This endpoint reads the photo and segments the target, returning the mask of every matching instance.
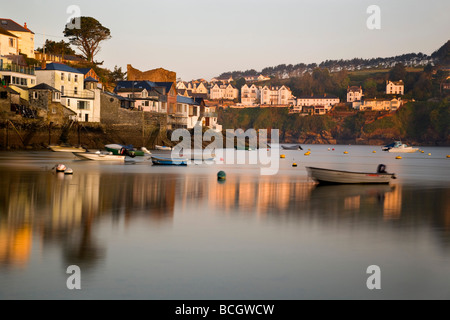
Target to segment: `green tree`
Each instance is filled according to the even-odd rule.
[[[37,51],[43,53],[45,48],[45,52],[51,54],[72,55],[76,54],[74,50],[70,47],[70,43],[68,43],[63,40],[59,42],[52,41],[47,39],[43,47],[44,48],[38,48]]]
[[[111,38],[110,30],[102,25],[99,21],[94,18],[90,17],[80,17],[80,28],[70,28],[66,25],[64,32],[64,36],[69,38],[70,43],[78,48],[81,52],[84,58],[90,62],[94,63],[94,58],[100,49],[100,43]]]
[[[126,79],[126,76],[127,72],[123,72],[121,67],[119,67],[115,66],[113,71],[110,74],[112,83],[113,82],[122,81]]]
[[[394,81],[404,80],[406,76],[407,72],[405,67],[403,64],[399,63],[392,68],[389,74],[389,80]]]

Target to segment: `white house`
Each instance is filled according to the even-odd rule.
[[[340,100],[337,96],[330,94],[321,94],[319,95],[303,96],[298,98],[297,101],[297,105],[298,107],[309,106],[324,106],[327,111],[329,111],[332,107],[340,102]]]
[[[96,96],[94,90],[90,89],[85,89],[85,81],[83,73],[80,71],[63,64],[55,63],[51,63],[49,64],[43,63],[42,67],[36,69],[37,84],[44,83],[61,91],[61,103],[66,107],[76,112],[77,114],[77,120],[81,122],[100,122],[100,111],[99,104],[95,100]]]
[[[258,104],[260,100],[260,92],[259,88],[255,85],[253,84],[249,87],[246,83],[241,89],[241,104],[245,106],[252,106]]]
[[[25,90],[34,86],[37,84],[36,81],[35,68],[21,65],[15,63],[9,58],[0,57],[0,77],[4,81],[6,85],[13,86]]]
[[[403,100],[394,98],[395,99],[379,99],[373,98],[375,99],[365,99],[362,101],[356,101],[352,103],[354,109],[361,111],[394,111],[398,110],[401,106],[402,105],[402,101]]]
[[[213,100],[218,100],[222,99],[231,100],[238,98],[239,94],[239,90],[234,87],[233,85],[229,84],[227,85],[215,83],[211,88],[210,91],[210,99]]]
[[[386,88],[386,94],[390,94],[403,95],[404,93],[404,85],[403,80],[399,80],[401,81],[387,81]]]
[[[12,34],[17,35],[17,42],[18,52],[27,55],[30,59],[35,57],[34,53],[34,49],[35,35],[31,30],[29,30],[26,23],[23,26],[10,19],[0,18],[0,27]]]
[[[0,26],[0,56],[14,55],[18,55],[19,54],[18,43],[18,37],[10,32],[9,32]]]
[[[292,100],[292,95],[291,91],[288,87],[284,86],[278,87],[273,87],[265,86],[260,89],[260,101],[261,105],[289,105]]]
[[[352,102],[359,101],[361,100],[363,95],[363,91],[361,86],[348,86],[347,93],[347,102]]]

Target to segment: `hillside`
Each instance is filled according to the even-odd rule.
[[[441,63],[446,64],[450,64],[450,39],[441,47],[430,55],[419,53],[411,53],[390,57],[381,57],[368,59],[356,58],[345,60],[327,60],[320,63],[312,63],[308,64],[302,63],[294,64],[281,64],[277,66],[267,67],[259,71],[252,69],[244,71],[232,71],[222,73],[218,78],[228,78],[231,76],[235,79],[243,78],[249,76],[255,76],[262,75],[280,79],[286,79],[294,77],[299,77],[307,73],[312,73],[315,68],[325,68],[332,72],[347,71],[372,70],[379,69],[377,70],[389,69],[398,64],[402,64],[407,67],[414,68],[419,67],[423,67],[429,64],[436,65]]]
[[[223,127],[235,129],[240,128],[246,130],[250,128],[259,129],[279,129],[281,143],[306,143],[311,144],[315,143],[334,144],[375,144],[379,145],[400,139],[412,144],[421,145],[450,145],[450,100],[444,99],[440,101],[414,102],[408,103],[395,113],[369,111],[365,112],[356,112],[344,107],[335,110],[327,115],[319,116],[302,116],[298,114],[289,114],[288,108],[259,108],[237,109],[219,109],[219,122],[223,124]]]

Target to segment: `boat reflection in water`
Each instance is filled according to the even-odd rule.
[[[344,184],[342,185],[317,185],[311,192],[311,200],[310,207],[315,210],[319,210],[331,214],[342,214],[359,212],[365,216],[373,214],[385,216],[385,212],[389,211],[389,215],[399,217],[400,213],[401,195],[399,192],[400,187],[387,185],[366,185]]]

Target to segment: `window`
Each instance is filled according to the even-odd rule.
[[[74,87],[74,95],[77,95],[78,93],[78,88],[76,87]]]
[[[87,101],[78,101],[78,106],[76,107],[80,110],[89,110],[89,102]]]
[[[14,39],[13,38],[9,38],[9,43],[10,47],[14,47]]]
[[[35,90],[32,94],[33,99],[38,99],[38,94]]]
[[[78,82],[78,75],[74,75],[74,81],[77,82]]]
[[[67,99],[67,106],[70,107],[70,99]]]
[[[64,73],[61,73],[61,80],[64,81],[65,75],[64,77]]]
[[[60,90],[62,95],[64,95],[64,86],[61,86],[61,90]],[[70,100],[69,99],[69,101],[70,101]]]
[[[68,77],[68,81],[71,81],[71,74],[69,72]]]
[[[52,114],[56,114],[56,109],[54,106],[52,109]]]

